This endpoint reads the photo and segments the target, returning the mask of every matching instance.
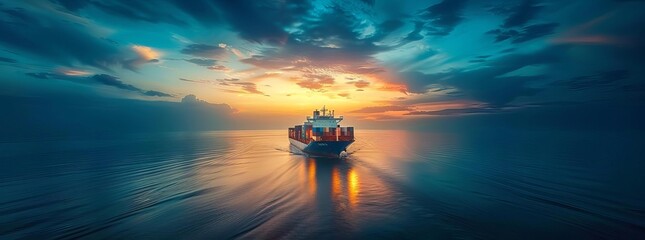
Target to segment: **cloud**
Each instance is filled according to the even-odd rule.
[[[355,86],[355,87],[360,89],[361,88],[365,88],[369,86],[370,84],[370,82],[363,80],[360,80],[356,81],[351,81],[347,82],[347,84],[351,84]]]
[[[106,74],[98,74],[91,77],[89,78],[104,85],[111,86],[121,89],[132,91],[140,91],[142,90],[129,84],[126,84],[119,80],[119,78],[117,77]]]
[[[399,120],[403,118],[399,116],[386,115],[384,114],[378,114],[376,115],[370,115],[366,117],[362,118],[366,120],[380,121]]]
[[[555,29],[560,24],[554,23],[544,23],[529,25],[525,25],[535,18],[543,6],[532,0],[523,0],[519,5],[511,7],[503,6],[499,6],[490,8],[489,11],[501,15],[507,15],[503,23],[499,28],[488,31],[487,34],[495,35],[495,41],[500,42],[511,38],[511,43],[520,43],[525,42],[545,36],[553,34]]]
[[[281,1],[271,1],[260,3],[253,1],[239,1],[217,0],[213,2],[217,7],[221,11],[222,15],[231,26],[233,31],[237,32],[241,38],[251,42],[259,43],[282,44],[287,40],[289,34],[285,30],[286,27],[291,26],[309,11],[311,7],[311,3],[307,0]]]
[[[210,81],[206,80],[196,80],[183,78],[179,78],[179,80],[187,82],[200,83],[211,83]]]
[[[187,104],[198,104],[207,103],[206,101],[198,99],[195,94],[191,94],[184,96],[181,101],[182,103]]]
[[[218,81],[225,82],[236,82],[241,80],[237,78],[225,78],[223,79],[217,79]]]
[[[337,94],[338,96],[343,97],[349,99],[350,99],[350,93],[344,92],[342,93]]]
[[[79,63],[103,69],[108,69],[121,63],[123,59],[120,51],[116,46],[89,34],[91,31],[77,24],[65,22],[45,16],[37,17],[32,13],[24,9],[7,9],[0,6],[6,20],[0,22],[0,43],[8,47],[36,56],[52,61],[57,64],[68,66]]]
[[[3,57],[0,56],[0,62],[13,63],[17,63],[17,60],[11,58]]]
[[[379,28],[381,33],[384,34],[390,33],[404,26],[404,22],[398,19],[390,19],[385,21],[383,21],[380,25],[379,23]]]
[[[53,0],[58,3],[67,9],[71,11],[76,11],[84,7],[88,4],[90,3],[90,1],[84,0]]]
[[[63,75],[54,73],[44,72],[40,72],[36,73],[26,73],[26,75],[32,77],[40,79],[63,79],[66,77]]]
[[[176,7],[196,20],[204,26],[209,27],[221,22],[222,21],[221,16],[215,4],[208,0],[193,0],[189,1],[181,0],[170,0]]]
[[[157,51],[150,47],[139,45],[135,45],[130,48],[135,53],[136,57],[128,59],[123,62],[124,67],[130,70],[135,71],[143,65],[147,63],[155,63],[160,61],[158,59],[161,55],[161,53]]]
[[[466,0],[444,0],[437,4],[431,6],[427,8],[421,13],[420,17],[430,22],[427,28],[427,34],[430,35],[444,36],[449,34],[463,19],[461,12],[465,5]]]
[[[173,97],[173,95],[158,91],[150,90],[144,90],[130,84],[125,83],[121,81],[118,77],[106,74],[97,74],[92,76],[86,77],[83,75],[66,75],[61,73],[45,72],[41,72],[37,73],[26,73],[26,75],[32,77],[42,79],[54,79],[65,80],[85,84],[92,82],[107,86],[109,86],[124,90],[141,94],[145,96],[166,97]]]
[[[137,100],[133,99],[122,99],[95,97],[90,98],[76,95],[68,95],[64,97],[32,97],[0,96],[0,104],[4,110],[3,123],[11,127],[3,129],[3,133],[0,137],[4,140],[29,139],[47,139],[53,136],[84,136],[90,139],[117,134],[160,132],[177,132],[230,129],[235,128],[238,121],[233,121],[233,110],[228,104],[185,104],[178,102]]]
[[[173,97],[173,95],[157,91],[151,90],[146,91],[141,93],[147,96],[164,97]]]
[[[156,2],[133,0],[112,0],[110,1],[90,1],[92,5],[106,13],[132,20],[154,23],[167,23],[182,26],[187,26],[186,22],[175,17],[176,14],[167,14],[168,6],[162,3]]]
[[[234,82],[230,84],[241,86],[242,90],[246,91],[248,93],[254,94],[258,94],[267,96],[269,95],[267,95],[261,91],[260,92],[257,88],[257,86],[255,83],[247,82]]]
[[[550,85],[557,86],[562,86],[567,88],[571,90],[584,90],[592,88],[601,87],[612,87],[616,86],[616,83],[625,79],[629,78],[629,71],[624,69],[620,69],[618,70],[604,71],[596,74],[580,76],[569,79],[556,81]]]
[[[431,74],[426,74],[418,72],[406,72],[400,73],[400,77],[407,86],[407,91],[413,93],[426,93],[431,87],[450,88],[456,89],[458,94],[469,99],[486,103],[495,106],[500,106],[506,104],[511,101],[520,96],[531,96],[537,93],[539,89],[529,86],[528,83],[545,79],[545,75],[519,76],[508,76],[507,74],[524,67],[545,64],[552,64],[560,60],[562,51],[566,49],[562,47],[549,47],[542,50],[528,54],[515,54],[509,55],[488,61],[484,67],[471,70],[465,69],[454,69],[446,72],[442,72]]]
[[[195,64],[199,66],[209,67],[213,66],[218,62],[216,61],[217,60],[205,58],[207,59],[201,58],[194,58],[190,59],[185,59],[185,61]]]
[[[181,26],[185,26],[189,24],[185,21],[177,17],[182,15],[177,13],[182,12],[191,17],[203,26],[208,27],[222,22],[221,16],[214,1],[204,0],[194,0],[188,1],[178,0],[174,0],[158,2],[153,2],[142,0],[95,0],[91,1],[83,0],[53,0],[68,10],[75,12],[88,6],[94,6],[98,9],[108,14],[135,21],[140,21],[154,23],[166,23]],[[173,11],[173,14],[168,14],[169,11]]]
[[[93,35],[95,31],[81,22],[75,22],[63,19],[58,19],[53,16],[44,14],[38,14],[22,8],[5,8],[0,6],[6,20],[0,21],[0,44],[49,61],[56,65],[72,67],[78,64],[89,66],[109,71],[117,65],[134,71],[143,64],[150,62],[156,62],[159,53],[149,47],[136,45],[129,49],[123,49],[113,42],[107,40],[102,37]]]
[[[139,45],[135,45],[133,46],[132,47],[133,51],[142,59],[146,61],[150,61],[159,58],[161,54],[157,51],[150,47]]]
[[[520,43],[528,41],[545,36],[553,34],[555,29],[559,25],[556,23],[546,23],[544,24],[537,24],[524,27],[519,30],[510,29],[510,30],[499,29],[495,29],[488,32],[488,34],[496,35],[496,42],[500,42],[505,40],[510,39],[512,43]]]
[[[303,76],[306,79],[300,79],[296,84],[301,87],[304,88],[315,91],[324,91],[324,89],[323,88],[331,85],[335,83],[334,78],[328,75],[307,74]]]
[[[352,113],[381,113],[395,111],[411,111],[412,109],[411,107],[407,106],[396,106],[392,105],[394,106],[385,106],[365,107],[357,110],[351,111],[349,112]]]
[[[522,26],[538,15],[537,14],[543,7],[539,5],[533,0],[523,0],[522,3],[510,9],[508,17],[504,21],[502,27],[507,28]]]
[[[232,86],[237,87],[241,90],[229,90],[229,92],[238,93],[259,94],[259,95],[270,96],[257,89],[257,84],[252,82],[248,82],[240,81],[240,79],[234,78],[226,78],[222,79],[217,79],[217,80],[221,86]]]
[[[502,110],[499,108],[464,108],[460,109],[445,109],[433,111],[414,111],[404,114],[405,115],[421,115],[442,116],[461,115],[472,114],[495,113],[499,112]]]
[[[211,66],[207,67],[208,69],[216,71],[221,71],[226,72],[232,70],[227,67],[222,65],[213,65],[215,66]]]
[[[332,6],[330,10],[319,15],[303,19],[301,24],[291,34],[286,42],[279,47],[264,47],[259,53],[240,61],[248,64],[267,69],[299,71],[315,68],[335,69],[333,71],[361,74],[373,74],[385,71],[382,67],[378,66],[372,55],[393,49],[391,45],[375,44],[382,36],[367,37],[362,35],[358,29],[362,29],[363,21],[340,6]],[[375,29],[376,34],[382,29]]]
[[[207,58],[217,58],[222,56],[226,53],[226,49],[218,46],[216,46],[205,44],[190,44],[183,49],[182,48],[181,53],[198,57]]]
[[[64,75],[71,76],[84,76],[89,75],[92,73],[90,72],[81,70],[67,69],[62,69],[58,71]]]
[[[415,22],[415,26],[413,31],[407,34],[407,35],[403,40],[404,42],[408,42],[415,41],[423,39],[423,35],[421,35],[421,30],[422,32],[425,23],[420,21],[416,21],[418,22]]]

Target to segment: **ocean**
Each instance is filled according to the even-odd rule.
[[[347,150],[351,153],[346,159],[311,158],[289,146],[286,129],[261,131],[222,131],[118,135],[88,138],[76,137],[37,139],[0,142],[0,239],[360,239],[645,239],[645,137],[637,133],[591,132],[505,131],[465,132],[460,133],[356,129],[356,142]]]

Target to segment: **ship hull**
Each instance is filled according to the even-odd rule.
[[[290,143],[297,148],[302,151],[308,154],[316,156],[333,157],[339,157],[342,151],[346,151],[346,148],[351,145],[354,141],[353,140],[349,141],[313,141],[308,144],[306,144],[297,140],[289,138]]]

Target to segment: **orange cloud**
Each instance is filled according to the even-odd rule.
[[[577,44],[617,44],[623,42],[616,38],[608,36],[597,35],[595,36],[576,36],[564,37],[556,38],[551,40],[553,43],[562,44],[572,43]]]
[[[551,39],[551,43],[562,44],[619,44],[625,42],[618,38],[613,36],[593,34],[588,33],[596,26],[601,24],[606,21],[613,16],[615,11],[611,11],[588,21],[579,25],[573,27],[566,31],[558,37]]]
[[[67,69],[66,69],[59,70],[60,73],[68,76],[84,76],[92,74],[92,73],[86,71],[78,70]]]
[[[160,52],[156,51],[153,49],[149,47],[140,45],[134,45],[133,47],[132,45],[132,50],[142,59],[148,61],[152,60],[157,59],[161,56]]]

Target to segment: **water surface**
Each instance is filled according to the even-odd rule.
[[[141,238],[184,239],[332,239],[355,238],[378,239],[443,239],[448,238],[523,239],[571,238],[576,239],[633,239],[645,236],[645,190],[644,138],[637,134],[549,132],[464,133],[460,134],[396,131],[357,131],[357,142],[349,148],[350,156],[345,159],[310,158],[290,147],[284,131],[235,131],[130,135],[97,139],[77,138],[45,139],[0,143],[2,166],[0,170],[0,239]]]

